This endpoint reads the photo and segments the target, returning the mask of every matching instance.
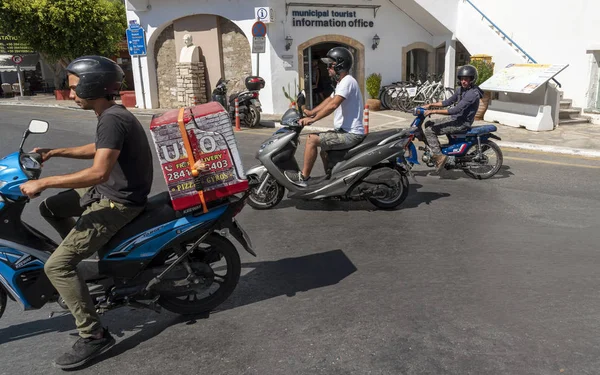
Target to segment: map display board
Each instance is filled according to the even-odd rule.
[[[510,93],[523,93],[527,94],[531,93],[551,79],[563,70],[569,66],[567,65],[535,64],[509,64],[508,66],[495,74],[479,86],[482,90],[512,92]]]

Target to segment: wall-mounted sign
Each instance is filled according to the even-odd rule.
[[[325,10],[316,10],[312,9],[302,10],[292,10],[292,26],[297,27],[334,27],[338,28],[342,27],[359,28],[374,28],[374,21],[370,20],[365,20],[358,17],[356,11],[342,11],[337,8],[333,9]]]
[[[282,55],[281,58],[282,58],[283,66],[285,70],[292,70],[294,67],[294,56],[292,55]]]
[[[19,42],[17,38],[9,35],[0,34],[0,54],[13,55],[32,54],[36,53],[30,46],[24,43]]]
[[[266,23],[270,23],[274,22],[274,13],[272,8],[266,7],[255,7],[254,9],[255,15],[255,19],[262,22]]]

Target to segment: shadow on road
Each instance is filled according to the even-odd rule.
[[[459,170],[442,170],[438,176],[433,169],[429,170],[413,170],[413,174],[418,177],[423,177],[427,176],[438,177],[441,179],[447,180],[474,179],[466,175],[463,171]],[[497,174],[490,178],[490,180],[508,178],[515,175],[510,171],[510,167],[504,164],[497,173]]]
[[[300,210],[315,211],[341,211],[345,212],[358,211],[375,211],[380,210],[367,201],[347,201],[325,200],[307,201],[295,199],[285,199],[272,209],[281,209],[293,207]],[[396,208],[392,210],[403,210],[417,207],[421,204],[429,204],[433,201],[442,198],[451,196],[447,193],[421,192],[417,191],[424,186],[413,182],[415,181],[410,181],[409,193],[405,201]],[[426,172],[420,176],[427,176]]]
[[[292,297],[297,293],[336,284],[358,270],[341,249],[275,261],[255,262],[242,264],[243,270],[252,269],[241,277],[238,286],[233,295],[213,312],[225,311],[284,295]],[[181,316],[166,312],[160,315],[148,310],[131,311],[129,307],[109,312],[104,319],[104,323],[110,322],[110,330],[115,336],[122,337],[127,332],[135,333],[121,341],[108,351],[89,363],[76,369],[78,370],[89,367],[97,363],[119,355],[158,335],[171,326],[182,323],[195,324],[197,320],[209,318],[209,313],[198,316]],[[33,321],[12,326],[0,330],[0,344],[54,332],[64,332],[73,331],[75,326],[73,317],[69,314],[53,318]]]

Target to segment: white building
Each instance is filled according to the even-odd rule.
[[[308,74],[309,58],[321,57],[334,45],[345,45],[355,52],[355,75],[364,91],[365,79],[370,73],[382,73],[382,85],[405,79],[409,73],[444,73],[444,85],[454,87],[456,66],[467,62],[470,55],[481,54],[492,55],[496,71],[510,63],[524,63],[535,59],[536,63],[570,65],[556,77],[565,98],[573,99],[573,106],[600,113],[599,75],[600,57],[600,1],[575,0],[570,2],[551,0],[315,0],[289,2],[282,0],[126,0],[128,21],[137,21],[146,32],[147,54],[133,64],[138,106],[149,108],[177,106],[175,65],[183,44],[183,34],[190,33],[201,50],[206,70],[207,92],[211,91],[219,77],[223,76],[233,82],[235,88],[241,89],[240,80],[258,70],[267,83],[260,95],[264,113],[283,113],[290,105],[281,88],[294,92],[294,83],[304,85],[304,76]],[[266,52],[258,55],[251,53],[252,27],[257,17],[254,10],[259,7],[270,8],[273,21],[267,24]],[[376,34],[379,38],[379,46],[373,45]]]

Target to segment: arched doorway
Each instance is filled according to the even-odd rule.
[[[244,78],[252,74],[251,54],[250,45],[245,34],[233,21],[217,15],[209,14],[197,14],[176,19],[162,30],[155,40],[153,50],[159,108],[171,108],[183,105],[182,88],[178,81],[186,81],[181,77],[177,75],[177,68],[181,51],[184,46],[183,36],[187,34],[191,35],[193,39],[193,44],[199,47],[200,55],[200,72],[194,76],[199,83],[199,89],[194,82],[184,83],[184,88],[198,91],[205,95],[198,97],[200,103],[211,100],[211,93],[218,80],[222,77],[229,80],[228,88],[229,94],[244,90]]]
[[[307,104],[313,108],[323,99],[327,97],[333,90],[326,68],[320,59],[326,56],[326,54],[332,47],[341,46],[348,48],[353,53],[354,59],[354,65],[351,74],[355,77],[364,96],[364,84],[365,80],[364,75],[364,45],[355,40],[348,37],[337,35],[323,35],[304,42],[298,46],[298,62],[300,82],[300,87],[306,90],[307,94]],[[315,65],[318,70],[319,80],[315,84],[316,72],[312,70]]]
[[[419,79],[423,81],[427,79],[427,74],[431,74],[435,72],[435,57],[436,59],[435,49],[429,44],[422,42],[417,42],[402,48],[402,80],[415,79]]]

